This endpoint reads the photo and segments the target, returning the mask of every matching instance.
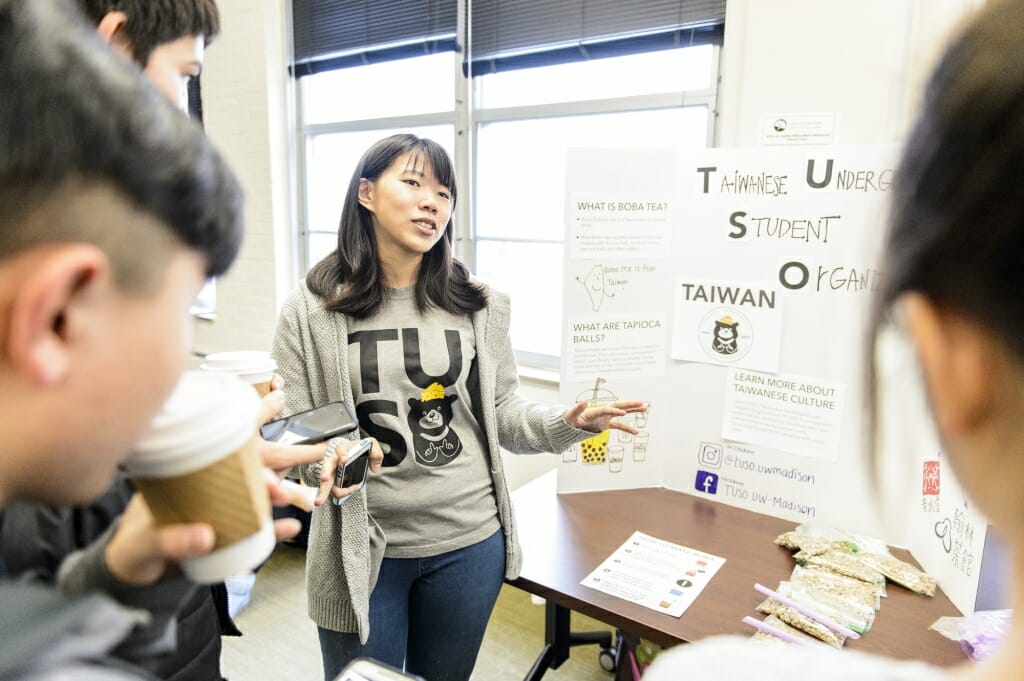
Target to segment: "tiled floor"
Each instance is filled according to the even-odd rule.
[[[306,616],[304,585],[304,553],[295,547],[281,545],[258,575],[250,604],[237,618],[239,626],[246,634],[240,638],[225,638],[222,659],[223,673],[231,681],[317,681],[322,678],[316,628]],[[543,643],[544,608],[530,602],[529,594],[505,585],[492,616],[472,681],[520,681],[533,663]],[[583,646],[572,650],[570,659],[560,669],[546,672],[544,681],[611,681],[613,675],[602,670],[598,663],[596,646]],[[608,627],[573,613],[573,629],[599,629]]]

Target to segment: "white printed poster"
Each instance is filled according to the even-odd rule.
[[[962,613],[974,612],[988,522],[966,495],[953,475],[948,460],[936,449],[920,459],[919,480],[920,488],[912,491],[911,498],[920,505],[910,517],[910,547],[913,554],[929,573],[936,577],[939,585]]]
[[[590,315],[568,319],[568,327],[564,333],[571,339],[568,344],[569,356],[566,363],[571,381],[587,381],[594,376],[612,377],[663,376],[665,372],[666,353],[665,348],[667,321],[664,315],[633,316],[596,316]]]
[[[732,369],[728,372],[721,435],[723,439],[765,446],[811,458],[834,462],[839,456],[842,416],[846,409],[843,385],[826,380],[788,375],[769,374]]]
[[[649,259],[658,257],[670,247],[672,231],[670,199],[664,195],[574,193],[569,206],[572,211],[568,224],[567,244],[572,258],[612,258],[617,260],[624,257]]]
[[[571,149],[567,161],[563,350],[561,390],[563,400],[607,404],[618,399],[642,399],[650,405],[649,413],[625,418],[640,434],[612,431],[597,435],[564,453],[558,475],[559,492],[660,486],[799,523],[829,524],[907,547],[963,612],[973,610],[987,525],[958,484],[937,443],[905,352],[896,374],[884,372],[879,413],[887,424],[879,451],[885,473],[871,481],[865,413],[865,328],[873,293],[885,277],[877,264],[896,156],[895,145],[804,147],[805,141],[834,135],[836,120],[786,118],[784,130],[765,130],[764,147],[676,151]],[[628,598],[661,607],[664,584],[630,571],[604,585]]]
[[[674,151],[573,149],[567,157],[562,400],[584,396],[595,405],[612,399],[641,399],[650,404],[638,447],[613,430],[563,454],[557,485],[562,492],[660,486],[794,521],[831,524],[903,544],[878,514],[865,460],[864,330],[873,292],[882,280],[877,259],[897,151],[894,145],[816,147],[799,145]]]
[[[674,320],[671,355],[672,359],[743,367],[763,371],[776,371],[778,367],[781,335],[781,297],[773,286],[762,286],[745,282],[731,282],[684,278],[677,278],[675,288]]]
[[[563,453],[558,489],[567,491],[661,486],[663,445],[658,439],[667,434],[673,414],[660,408],[667,390],[672,300],[670,285],[677,239],[677,160],[675,152],[659,150],[614,151],[616,166],[613,172],[606,171],[607,150],[574,150],[567,159],[566,250],[563,301],[561,396],[565,402],[586,401],[594,407],[620,400],[642,400],[651,406],[649,413],[631,415],[624,420],[639,430],[636,435],[615,430],[596,435]]]
[[[655,538],[640,532],[635,532],[630,538],[583,580],[580,584],[678,618],[695,600],[725,562],[724,558]]]
[[[899,472],[898,480],[887,486],[903,492],[892,491],[888,497],[905,499],[905,505],[894,506],[893,512],[908,519],[906,546],[962,613],[974,612],[988,523],[965,493],[955,476],[949,459],[942,451],[941,445],[931,429],[911,430],[899,427],[906,422],[929,422],[920,375],[912,350],[906,340],[892,331],[884,336],[879,345],[882,358],[878,376],[885,389],[885,398],[879,404],[883,442],[881,456],[898,459],[901,466],[886,465],[889,470]]]

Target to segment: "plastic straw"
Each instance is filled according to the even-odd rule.
[[[793,635],[773,627],[761,621],[749,616],[746,616],[741,620],[745,623],[752,626],[762,632],[769,634],[787,642],[801,646],[809,647],[809,643]]]
[[[760,584],[754,584],[755,590],[812,619],[830,629],[850,639],[859,639],[861,635],[856,632],[800,605],[788,598]]]

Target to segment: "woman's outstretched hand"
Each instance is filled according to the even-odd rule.
[[[643,401],[617,401],[605,406],[595,407],[588,407],[588,401],[580,401],[563,415],[566,423],[577,428],[596,433],[609,429],[618,429],[635,435],[639,432],[635,427],[617,419],[631,413],[642,413],[647,411],[647,407]]]

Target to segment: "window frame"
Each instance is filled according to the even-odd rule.
[[[296,218],[298,222],[296,233],[299,241],[298,260],[302,277],[316,263],[310,262],[308,245],[311,234],[335,234],[335,231],[313,229],[309,222],[309,191],[310,185],[307,175],[307,145],[311,139],[324,135],[380,130],[384,131],[399,128],[415,128],[438,125],[454,125],[456,171],[460,186],[460,200],[456,207],[455,216],[458,233],[465,232],[469,219],[469,199],[458,163],[460,144],[464,144],[457,121],[459,117],[454,101],[452,110],[447,111],[331,122],[307,124],[303,122],[301,83],[300,78],[295,91],[295,111],[297,131],[296,160],[297,180],[296,184],[297,200]],[[461,77],[461,67],[455,53],[451,55],[456,78]],[[453,234],[453,238],[457,243],[461,234]],[[456,84],[456,101],[460,89]]]
[[[478,148],[474,142],[479,126],[495,123],[612,113],[626,113],[690,107],[706,107],[708,112],[706,138],[708,148],[716,146],[718,137],[718,103],[722,45],[712,44],[709,85],[701,89],[518,106],[484,108],[479,106],[481,81],[472,73],[464,53],[452,53],[455,99],[452,109],[447,111],[323,123],[303,123],[301,80],[296,84],[294,97],[297,134],[296,169],[298,262],[302,277],[316,263],[310,262],[309,245],[311,235],[335,234],[333,231],[312,229],[309,223],[309,180],[307,176],[307,144],[320,135],[452,124],[454,132],[454,159],[461,197],[454,214],[456,229],[452,234],[454,255],[476,272],[476,250],[479,242],[564,243],[564,239],[541,239],[482,237],[477,234],[475,188],[477,184]],[[522,366],[545,372],[558,372],[560,357],[516,349],[517,360]],[[465,0],[459,0],[458,27],[458,45],[465,45],[466,25]]]

